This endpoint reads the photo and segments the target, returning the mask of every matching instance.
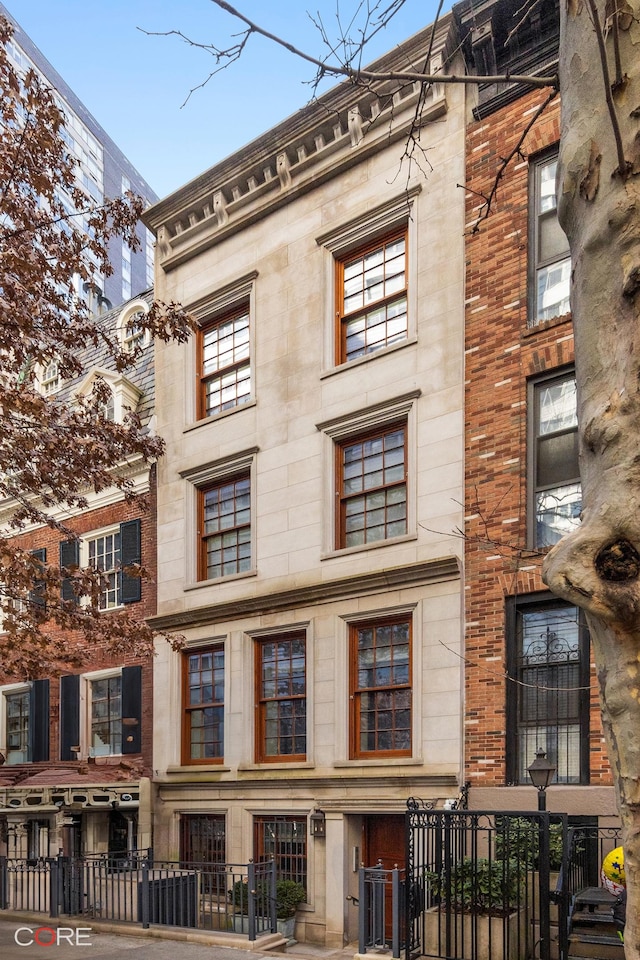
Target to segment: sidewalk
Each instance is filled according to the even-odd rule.
[[[128,960],[239,960],[258,960],[269,956],[272,960],[285,955],[291,960],[352,960],[357,953],[357,944],[351,944],[343,948],[329,948],[319,945],[294,942],[287,946],[278,935],[262,937],[249,947],[246,940],[238,938],[238,944],[220,942],[220,937],[203,932],[179,928],[153,927],[148,930],[123,924],[65,918],[53,920],[40,914],[1,914],[0,919],[0,957],[4,960],[27,960],[43,956],[42,950],[54,947],[54,952],[44,955],[52,960],[119,960],[124,957]]]

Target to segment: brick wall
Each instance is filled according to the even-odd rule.
[[[505,703],[506,699],[505,598],[546,589],[540,577],[541,556],[526,552],[526,417],[527,377],[573,362],[572,321],[568,316],[527,329],[528,188],[529,174],[527,158],[559,142],[560,103],[557,99],[539,119],[525,141],[521,156],[513,160],[501,181],[489,218],[474,231],[482,195],[491,189],[501,158],[509,154],[544,93],[533,92],[467,128],[466,358],[466,681],[465,756],[467,778],[479,787],[505,784]],[[611,784],[611,776],[603,738],[592,666],[590,753],[591,783]]]
[[[150,479],[150,491],[146,496],[146,510],[141,503],[120,501],[94,510],[89,510],[67,522],[68,527],[81,535],[137,518],[141,519],[141,559],[148,576],[141,581],[141,601],[128,605],[127,610],[133,617],[143,619],[156,613],[156,563],[157,541],[155,467],[152,467]],[[116,658],[104,648],[95,648],[86,652],[85,663],[82,667],[61,668],[61,673],[81,673],[111,668],[138,665],[142,665],[142,752],[140,757],[131,754],[125,759],[136,764],[136,771],[150,777],[152,766],[152,729],[153,665],[151,656],[143,657],[132,655]],[[47,560],[55,565],[59,562],[59,543],[64,537],[57,531],[45,527],[20,536],[20,543],[27,549],[45,548]],[[50,760],[59,759],[59,677],[50,677]],[[83,649],[83,638],[78,634],[66,637],[70,649]],[[1,676],[0,681],[7,683],[21,678]],[[137,761],[141,760],[144,768],[139,771]],[[109,611],[101,615],[109,617]]]

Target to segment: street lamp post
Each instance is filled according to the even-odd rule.
[[[538,811],[546,811],[546,790],[553,778],[556,772],[556,768],[552,762],[546,758],[546,752],[540,748],[536,752],[536,757],[532,763],[528,768],[528,772],[532,782],[538,791]]]
[[[540,931],[548,931],[550,927],[549,826],[549,816],[546,812],[546,791],[556,772],[556,768],[552,762],[546,758],[546,752],[538,747],[535,759],[529,767],[528,772],[532,782],[538,792],[538,810],[542,815],[538,817],[539,842],[538,846],[539,860],[540,923]],[[551,960],[551,944],[548,936],[542,936],[540,942],[540,960]]]

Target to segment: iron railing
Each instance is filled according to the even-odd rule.
[[[46,913],[53,918],[65,915],[141,924],[143,928],[157,924],[242,934],[252,940],[263,934],[276,931],[276,877],[274,861],[243,864],[221,864],[159,861],[149,849],[124,858],[110,853],[77,858],[59,857],[25,861],[0,856],[0,909]]]

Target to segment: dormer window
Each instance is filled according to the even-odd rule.
[[[118,326],[122,350],[128,353],[133,353],[136,349],[145,347],[149,342],[149,335],[144,329],[141,322],[149,309],[147,304],[144,300],[138,299],[127,305],[120,315],[118,322]]]
[[[102,398],[99,408],[101,414],[107,420],[122,424],[128,412],[136,412],[142,393],[136,386],[123,375],[102,369],[96,368],[87,375],[75,392],[77,398],[89,398],[92,393],[97,382],[101,381]],[[105,394],[105,385],[110,394]]]
[[[61,381],[58,365],[56,361],[52,360],[43,370],[40,380],[41,391],[45,396],[55,393],[60,389]]]

